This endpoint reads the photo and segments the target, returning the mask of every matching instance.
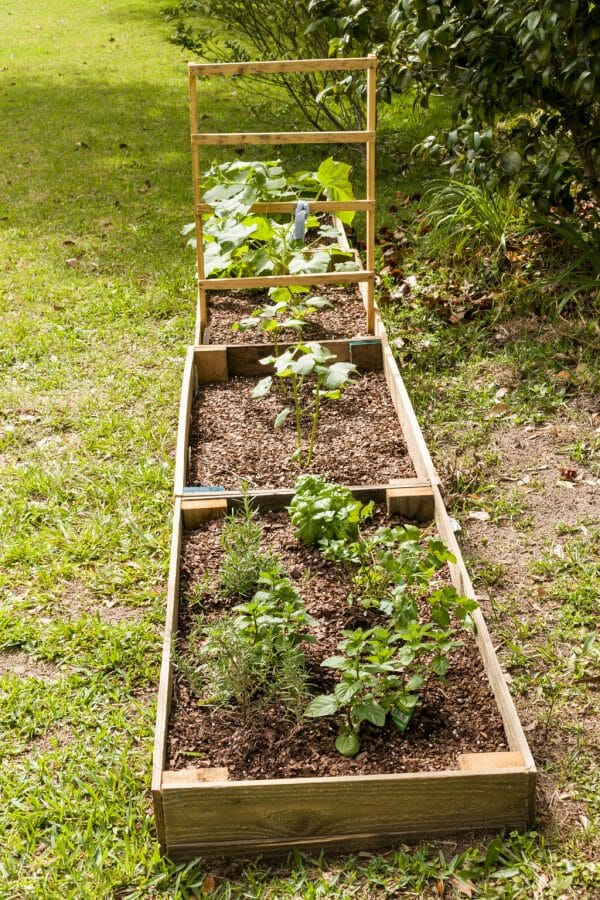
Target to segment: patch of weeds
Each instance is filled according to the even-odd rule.
[[[564,628],[593,628],[597,627],[598,597],[600,593],[600,528],[581,525],[577,536],[572,536],[562,543],[553,545],[544,553],[543,557],[532,565],[532,573],[545,576],[547,582],[544,588],[547,598],[558,602],[558,618]]]

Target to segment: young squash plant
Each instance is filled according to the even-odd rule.
[[[351,253],[342,249],[337,242],[324,246],[323,238],[339,237],[337,231],[329,226],[321,226],[317,217],[309,216],[306,227],[319,229],[315,240],[308,244],[294,238],[294,222],[250,213],[252,205],[259,200],[264,202],[297,199],[317,200],[323,197],[332,200],[353,199],[353,193],[349,178],[350,165],[328,158],[313,172],[303,171],[287,177],[278,161],[235,162],[212,166],[205,175],[203,200],[213,206],[214,212],[203,225],[205,275],[211,277],[320,273],[330,271],[355,270],[357,266]],[[351,223],[354,213],[342,212],[339,218],[345,223]],[[181,231],[187,235],[194,230],[195,226],[192,222]],[[188,242],[195,247],[195,237]]]
[[[279,336],[283,330],[291,330],[295,331],[299,340],[308,316],[322,309],[334,307],[332,303],[326,299],[311,294],[306,286],[289,285],[284,287],[270,288],[269,295],[271,302],[255,309],[250,316],[232,324],[232,330],[244,332],[253,329],[257,329],[270,336],[273,343],[273,352],[276,357],[279,352]]]
[[[280,429],[290,415],[294,414],[296,431],[296,450],[293,457],[300,467],[311,465],[322,404],[324,400],[338,400],[346,387],[358,378],[359,372],[354,364],[343,362],[331,362],[336,356],[320,343],[299,341],[277,356],[264,357],[260,363],[274,366],[274,376],[269,375],[259,381],[252,393],[253,398],[262,398],[270,392],[275,380],[281,380],[289,384],[292,404],[284,407],[276,417],[274,427]],[[312,387],[311,398],[308,405],[303,405],[303,387],[308,380]],[[304,450],[304,430],[303,425],[305,420],[310,421],[306,454]]]

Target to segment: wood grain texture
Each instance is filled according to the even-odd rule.
[[[433,517],[432,506],[419,502],[417,515],[409,517],[408,512],[415,508],[415,494],[421,491],[431,494],[431,485],[418,479],[405,479],[406,483],[404,490],[400,490],[395,500],[397,513],[408,518],[415,518],[421,522],[430,522]],[[276,511],[288,508],[295,494],[292,489],[276,489],[252,490],[247,494],[255,507],[262,511]],[[382,504],[386,502],[387,493],[391,490],[399,490],[394,484],[373,484],[371,485],[347,486],[355,498],[364,503],[371,501]],[[228,490],[218,492],[219,498],[227,501],[228,512],[243,506],[243,496],[240,491]],[[204,492],[187,487],[183,499],[184,512],[188,501],[214,497],[214,492]]]
[[[229,76],[259,74],[273,74],[299,72],[322,71],[342,71],[365,70],[372,68],[375,63],[375,57],[368,57],[284,60],[274,61],[256,61],[225,63],[212,63],[202,64],[188,62],[188,74],[198,77],[220,75]]]
[[[458,758],[458,765],[460,770],[477,771],[486,771],[491,769],[518,768],[525,768],[525,762],[523,756],[520,752],[481,752],[477,753],[469,753],[461,754]]]
[[[342,201],[321,200],[315,201],[308,199],[311,213],[349,211],[365,211],[375,208],[375,200],[357,199]],[[256,202],[250,208],[249,213],[294,213],[298,200],[290,201],[274,201]],[[200,214],[212,214],[214,207],[206,203],[199,203],[196,210]]]
[[[184,367],[180,400],[175,458],[174,495],[181,495],[187,482],[188,462],[189,431],[193,400],[195,376],[195,367],[194,348],[191,347],[187,349]]]
[[[472,829],[497,830],[503,828],[523,828],[527,826],[526,801],[528,786],[528,773],[524,768],[471,772],[451,771],[394,775],[272,780],[191,786],[164,785],[163,792],[166,837],[169,850],[180,852],[187,846],[198,852],[217,847],[230,853],[240,846],[249,851],[253,845],[261,849],[275,841],[281,850],[306,840],[351,840],[355,834],[389,835],[452,833]]]
[[[412,489],[396,487],[391,488],[386,491],[386,508],[388,515],[402,515],[409,519],[421,522],[431,521],[434,516],[435,507],[433,491],[430,485],[416,486]]]
[[[212,344],[202,346],[194,349],[194,364],[198,383],[215,382],[225,382],[229,380],[230,375],[228,363],[228,349],[227,345],[223,345]]]
[[[375,140],[375,132],[366,131],[341,131],[277,132],[240,132],[210,133],[192,133],[191,138],[193,146],[227,146],[260,145],[314,144],[355,143],[372,144]]]
[[[168,582],[165,625],[163,640],[161,665],[157,704],[151,787],[159,842],[162,848],[166,847],[162,790],[162,776],[166,766],[168,724],[172,697],[172,664],[171,657],[174,640],[178,625],[180,556],[181,552],[182,530],[181,503],[176,497],[174,505]]]
[[[366,131],[376,134],[376,92],[377,88],[376,71],[376,57],[370,57],[374,63],[373,67],[367,70],[367,88]],[[374,201],[376,197],[376,141],[370,141],[366,147],[366,195],[367,199]],[[366,240],[367,270],[375,270],[375,209],[367,211],[366,222]],[[375,329],[374,283],[369,283],[367,287],[367,332],[374,335]]]
[[[280,286],[305,285],[344,284],[374,281],[375,275],[373,271],[363,270],[357,271],[349,271],[313,274],[265,276],[230,278],[201,279],[199,284],[208,291],[235,290],[243,290],[253,288],[266,288]]]
[[[226,498],[221,497],[219,492],[219,496],[212,496],[197,498],[184,497],[181,502],[181,509],[184,527],[187,529],[195,529],[201,527],[202,524],[208,521],[225,516],[228,511],[228,503]]]

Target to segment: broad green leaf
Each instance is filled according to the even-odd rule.
[[[350,682],[342,681],[335,686],[334,690],[334,694],[338,701],[343,704],[352,699],[360,688],[360,682]]]
[[[258,399],[263,397],[267,395],[271,389],[273,378],[272,380],[272,376],[266,376],[265,378],[261,379],[253,390],[251,395],[253,399]]]
[[[305,717],[318,717],[335,714],[338,710],[339,706],[338,702],[334,695],[320,695],[312,700],[308,705],[304,713]]]
[[[344,732],[338,736],[335,742],[335,746],[338,752],[343,755],[348,757],[352,757],[356,755],[360,748],[360,744],[358,736],[353,732]]]
[[[337,655],[339,656],[335,656],[329,657],[322,661],[321,666],[331,668],[337,669],[341,669],[345,668],[347,661],[346,657]]]
[[[431,662],[431,668],[435,674],[441,677],[445,676],[449,668],[449,662],[447,658],[443,656],[438,656],[433,658]]]
[[[386,715],[386,710],[379,704],[371,700],[366,700],[353,707],[352,713],[354,720],[358,723],[366,720],[379,727],[384,726]]]
[[[352,380],[352,376],[359,376],[358,370],[354,364],[343,362],[337,362],[328,367],[327,372],[323,380],[325,387],[334,390],[344,386]]]
[[[274,423],[274,428],[281,428],[293,410],[291,407],[285,407],[277,416]]]

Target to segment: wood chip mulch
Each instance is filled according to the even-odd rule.
[[[260,706],[246,718],[233,708],[200,708],[181,673],[176,671],[168,746],[169,768],[227,766],[231,779],[377,774],[443,770],[456,767],[459,753],[502,751],[507,749],[502,723],[471,634],[459,630],[465,645],[453,654],[446,686],[435,678],[422,694],[422,704],[404,735],[388,724],[382,729],[364,725],[361,752],[353,759],[342,757],[333,747],[338,727],[333,717],[294,720],[278,705]],[[265,546],[276,552],[316,623],[312,630],[318,643],[303,645],[313,694],[331,691],[335,678],[333,671],[319,667],[322,660],[334,652],[343,629],[375,624],[377,614],[348,604],[349,581],[341,568],[323,560],[319,552],[296,541],[286,512],[263,515]],[[215,573],[223,554],[219,544],[221,521],[212,521],[202,529],[187,533],[182,550],[181,595],[177,653],[200,653],[202,648],[190,647],[188,637],[195,615],[188,601],[202,578]],[[201,609],[208,622],[221,614],[236,601],[224,600],[213,587]]]
[[[251,392],[258,378],[233,378],[229,382],[201,384],[194,404],[190,437],[191,459],[189,478],[192,485],[222,486],[228,489],[238,489],[244,480],[254,488],[291,488],[300,473],[298,465],[292,459],[296,444],[294,416],[289,417],[282,428],[274,430],[274,419],[287,402],[275,391],[263,399],[251,399]],[[321,474],[331,481],[353,485],[387,483],[393,478],[411,477],[415,474],[383,373],[373,372],[362,375],[359,381],[345,390],[338,401],[324,401],[317,434],[313,463],[302,471]]]
[[[217,344],[271,343],[270,336],[257,328],[244,331],[235,331],[231,329],[232,324],[250,316],[254,310],[270,302],[265,291],[230,291],[221,293],[211,293],[208,306],[208,321],[203,342]],[[339,288],[328,286],[314,287],[313,294],[328,300],[334,305],[332,309],[322,309],[308,317],[303,332],[303,339],[320,341],[348,338],[364,334],[366,326],[366,312],[357,288]],[[286,331],[281,334],[281,341],[296,341],[296,332]]]

